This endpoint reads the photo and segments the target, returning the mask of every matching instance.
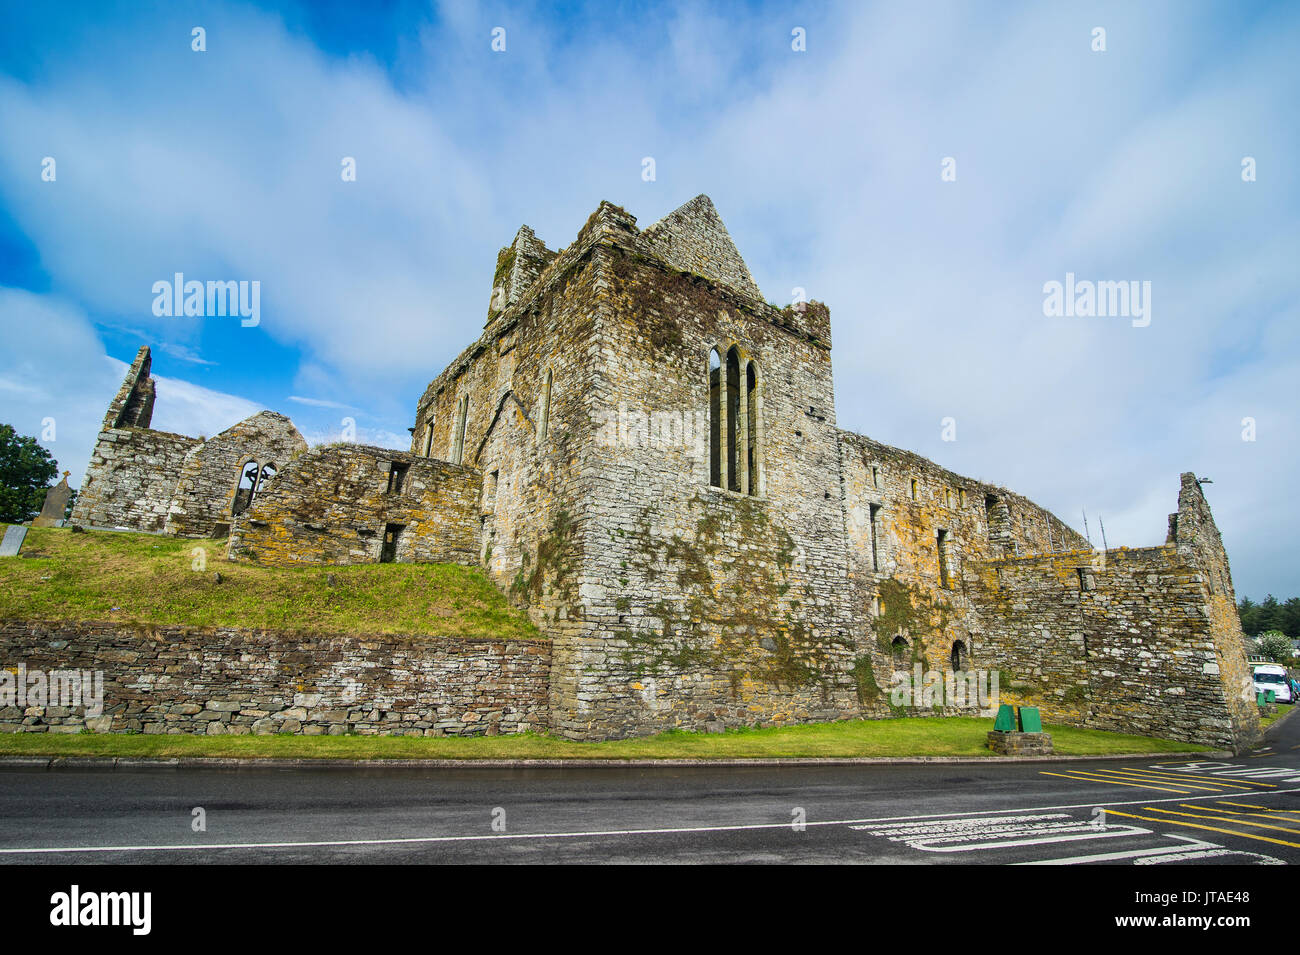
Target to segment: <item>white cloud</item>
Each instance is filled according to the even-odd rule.
[[[420,388],[481,331],[495,253],[526,220],[553,249],[568,243],[601,197],[628,207],[644,226],[701,191],[711,194],[766,296],[784,302],[795,285],[831,305],[839,424],[1026,493],[1077,526],[1081,507],[1105,518],[1111,543],[1161,542],[1183,469],[1211,474],[1208,492],[1231,548],[1239,589],[1300,591],[1270,529],[1300,520],[1300,501],[1288,489],[1300,459],[1293,441],[1297,343],[1296,182],[1285,173],[1300,144],[1293,122],[1295,13],[1277,8],[1234,20],[1230,39],[1213,7],[1113,4],[1088,9],[846,3],[815,15],[720,14],[684,4],[624,35],[607,36],[575,19],[571,30],[511,11],[508,54],[488,53],[491,10],[446,4],[405,55],[400,88],[367,58],[328,59],[271,16],[244,8],[215,8],[208,36],[235,39],[202,58],[159,44],[133,44],[134,58],[102,62],[140,27],[103,31],[37,85],[0,78],[0,194],[61,291],[93,313],[125,317],[165,341],[176,337],[149,316],[150,284],[179,270],[193,277],[263,281],[263,326],[239,332],[251,356],[268,340],[300,351],[292,386],[315,440],[333,440],[341,423],[309,409],[368,412],[375,425],[357,439],[406,448],[402,425]],[[1152,327],[1041,316],[1041,286],[1069,270],[1087,278],[1152,280],[1155,295]],[[23,374],[0,368],[0,399],[7,405],[51,380],[80,392],[98,380],[101,348],[72,343],[31,357]],[[59,156],[59,182],[45,189],[31,173],[31,155]],[[1249,413],[1260,419],[1260,440],[1247,446],[1234,423]],[[1087,49],[1095,22],[1106,22],[1110,50],[1102,56]],[[1238,162],[1247,153],[1260,159],[1260,182],[1241,183]],[[78,413],[94,424],[117,382]],[[959,441],[939,441],[939,418],[958,417]],[[789,51],[791,26],[808,28],[808,53]],[[341,157],[357,158],[358,182],[339,180]],[[958,181],[940,182],[939,160],[956,157]],[[657,158],[657,182],[640,181],[644,155]],[[164,13],[148,29],[180,23]]]

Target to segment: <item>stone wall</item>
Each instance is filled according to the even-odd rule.
[[[193,537],[208,537],[229,524],[243,464],[255,460],[262,464],[282,464],[306,448],[305,441],[287,417],[271,412],[258,413],[208,441],[149,429],[157,390],[151,371],[151,350],[142,346],[108,409],[74,507],[70,522],[87,526],[116,528]]]
[[[260,470],[270,466],[278,473],[294,458],[308,449],[305,441],[287,416],[267,411],[254,415],[190,450],[179,471],[165,523],[165,533],[187,537],[211,537],[222,525],[228,530],[232,522],[234,502],[244,466],[255,462]],[[259,494],[265,492],[267,485],[258,487]]]
[[[360,445],[342,444],[313,448],[285,465],[267,488],[256,496],[248,509],[234,520],[227,556],[275,565],[305,562],[347,564],[380,561],[387,528],[400,526],[393,558],[397,561],[422,561],[473,564],[479,562],[481,475],[477,470],[394,450]]]
[[[584,386],[597,450],[573,539],[578,542],[568,578],[568,619],[578,624],[555,638],[557,677],[552,703],[555,729],[578,739],[633,735],[677,727],[693,729],[834,719],[859,713],[851,670],[855,638],[847,604],[840,597],[847,559],[841,518],[829,342],[808,334],[803,324],[827,313],[814,302],[802,313],[767,305],[733,270],[727,283],[663,258],[664,236],[639,232],[631,215],[604,205],[597,213],[603,239],[595,257],[598,291],[582,310],[595,316],[594,366]],[[708,448],[711,399],[710,351],[725,355],[735,345],[742,367],[756,366],[754,495],[713,486]],[[723,228],[691,236],[688,243],[713,250],[713,262],[740,261]],[[710,216],[691,214],[693,224],[707,230]]]
[[[885,445],[858,434],[839,432],[842,505],[850,558],[846,598],[852,601],[855,615],[869,636],[855,665],[866,711],[873,715],[889,715],[884,697],[896,671],[911,672],[918,663],[924,671],[953,672],[955,659],[966,669],[994,669],[983,637],[983,626],[970,597],[975,563],[1010,553],[1039,553],[1088,547],[1085,539],[1049,512],[1010,490],[956,474],[917,454]],[[940,570],[940,532],[943,536],[943,574]]]
[[[149,532],[160,532],[164,530],[178,476],[190,452],[202,443],[200,439],[142,428],[110,428],[100,433],[79,491],[71,519],[72,523],[97,527],[120,528]]]
[[[100,732],[235,734],[263,733],[464,736],[544,730],[548,725],[549,646],[545,642],[379,635],[310,635],[275,631],[8,620],[0,622],[0,664],[12,671],[24,664],[27,671],[76,670],[103,671],[104,715],[86,720],[84,709],[45,705],[0,707],[0,732],[78,732],[84,727]]]
[[[982,627],[983,665],[999,670],[1003,701],[1039,705],[1045,720],[1116,731],[1199,742],[1237,750],[1258,735],[1258,722],[1235,675],[1247,669],[1242,643],[1224,640],[1220,621],[1212,614],[1204,574],[1171,544],[1160,547],[1100,552],[1088,550],[990,561],[975,568],[980,583],[971,589]]]

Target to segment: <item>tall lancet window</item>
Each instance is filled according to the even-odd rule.
[[[722,411],[721,388],[721,363],[718,351],[714,349],[709,352],[708,366],[709,384],[709,479],[712,486],[722,488],[720,439],[723,432],[721,416]]]
[[[747,494],[757,495],[762,491],[761,470],[762,466],[761,451],[762,434],[760,424],[761,402],[759,397],[757,365],[751,361],[747,364],[745,397],[747,429],[746,452],[746,463],[744,487]]]
[[[458,402],[452,437],[453,445],[451,450],[450,459],[452,463],[457,464],[463,463],[464,448],[467,418],[468,395],[463,395]]]
[[[742,472],[741,463],[744,457],[744,443],[746,435],[746,428],[743,420],[744,406],[741,400],[741,370],[738,350],[734,346],[727,351],[725,371],[726,385],[725,416],[726,420],[726,440],[725,444],[726,474],[725,486],[730,490],[738,492],[742,490]]]

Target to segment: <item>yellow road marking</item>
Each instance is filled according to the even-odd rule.
[[[1293,829],[1281,826],[1277,826],[1254,822],[1241,818],[1235,817],[1230,820],[1223,820],[1222,817],[1209,816],[1193,813],[1182,813],[1170,810],[1148,807],[1142,807],[1146,810],[1193,818],[1197,818],[1227,821],[1256,828],[1270,829],[1300,835],[1300,829]],[[1191,809],[1200,807],[1187,807]]]
[[[1184,779],[1190,778],[1205,781],[1212,781],[1248,787],[1252,786],[1266,788],[1277,788],[1277,784],[1258,782],[1248,779],[1242,779],[1223,777],[1200,773],[1189,773],[1154,770],[1138,770],[1152,775],[1166,777]],[[1133,767],[1125,767],[1129,769],[1136,769]]]
[[[1216,832],[1224,834],[1296,848],[1300,848],[1300,843],[1295,843],[1269,837],[1210,826],[1161,817],[1149,817],[1108,809],[1106,814],[1158,823],[1164,823]]]
[[[1099,782],[1116,785],[1131,786],[1137,788],[1145,788],[1186,795],[1192,794],[1189,790],[1169,788],[1148,784],[1125,782],[1111,779],[1099,778],[1090,779],[1083,776],[1054,773],[1042,771],[1042,775],[1054,776],[1078,781]]]
[[[1260,812],[1248,813],[1241,813],[1230,810],[1221,810],[1214,806],[1194,807],[1190,805],[1186,808],[1202,808],[1218,812],[1229,813],[1235,815],[1254,815],[1289,822],[1300,823],[1300,819],[1292,818],[1285,813],[1295,814],[1296,810],[1276,810],[1258,806],[1220,801],[1224,805],[1232,805],[1261,810]]]
[[[1121,776],[1125,778],[1134,778],[1152,782],[1157,782],[1169,784],[1171,780],[1158,776],[1150,776],[1136,771],[1132,772],[1123,770],[1101,770],[1100,773]],[[1179,785],[1192,789],[1198,789],[1213,792],[1232,792],[1226,789],[1222,784],[1208,785],[1202,785],[1198,783],[1184,782],[1179,781]]]

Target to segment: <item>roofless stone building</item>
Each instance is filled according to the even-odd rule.
[[[245,453],[196,454],[194,439],[138,433],[153,395],[137,372],[112,407],[77,508],[83,520],[113,524],[121,513],[174,533],[206,533],[230,513],[230,558],[267,562],[454,561],[481,565],[552,641],[548,719],[552,730],[580,740],[619,737],[678,727],[695,729],[892,715],[887,689],[895,671],[998,671],[1003,698],[1040,704],[1050,720],[1238,747],[1259,732],[1227,558],[1198,481],[1185,473],[1165,546],[1097,552],[1072,528],[1019,494],[951,472],[924,458],[841,429],[836,420],[828,307],[816,301],[780,308],[765,301],[708,197],[701,195],[643,231],[624,209],[602,202],[569,246],[552,252],[525,226],[498,255],[484,330],[424,391],[416,405],[409,451],[336,444],[289,456],[248,439]],[[109,465],[144,442],[178,490],[137,492],[167,484],[136,468],[110,474]],[[249,462],[269,457],[280,467],[241,509],[236,483]]]

